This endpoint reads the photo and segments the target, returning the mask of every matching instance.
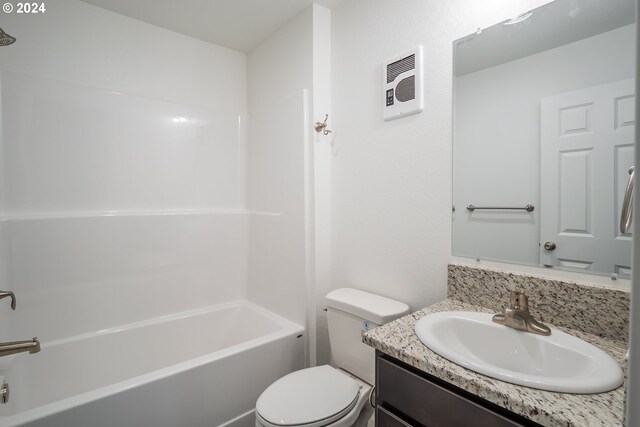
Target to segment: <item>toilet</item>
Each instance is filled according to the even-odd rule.
[[[409,308],[406,304],[384,297],[351,288],[341,288],[327,294],[326,299],[328,326],[332,361],[337,367],[325,365],[303,369],[289,374],[279,379],[272,384],[261,394],[256,403],[256,427],[278,427],[289,426],[322,427],[365,426],[373,413],[373,408],[368,401],[374,384],[375,356],[373,348],[362,343],[361,333],[393,320],[409,313]]]

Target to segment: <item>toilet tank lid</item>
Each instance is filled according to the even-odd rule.
[[[342,288],[331,291],[326,297],[326,303],[327,307],[334,308],[354,315],[373,322],[379,325],[384,324],[409,313],[409,308],[407,304],[395,300],[352,288]]]

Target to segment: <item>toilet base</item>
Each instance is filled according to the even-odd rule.
[[[372,416],[374,412],[374,408],[370,405],[368,397],[369,390],[367,393],[367,400],[363,406],[359,416],[356,421],[353,425],[355,427],[367,427]]]

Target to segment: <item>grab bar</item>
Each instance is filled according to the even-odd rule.
[[[475,206],[471,204],[466,207],[466,209],[472,212],[475,210],[526,210],[524,211],[530,212],[534,211],[534,205],[530,204],[525,205],[527,206],[521,207],[481,207]]]
[[[634,185],[634,166],[631,166],[628,171],[629,177],[624,196],[622,209],[621,213],[620,228],[620,232],[623,234],[627,234],[630,228],[632,220],[633,207]]]

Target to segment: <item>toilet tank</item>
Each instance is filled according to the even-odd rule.
[[[405,315],[409,313],[409,308],[406,304],[384,297],[370,293],[350,288],[340,288],[327,294],[326,299],[328,326],[332,360],[336,365],[370,384],[374,384],[375,360],[375,350],[361,342],[361,333]]]

